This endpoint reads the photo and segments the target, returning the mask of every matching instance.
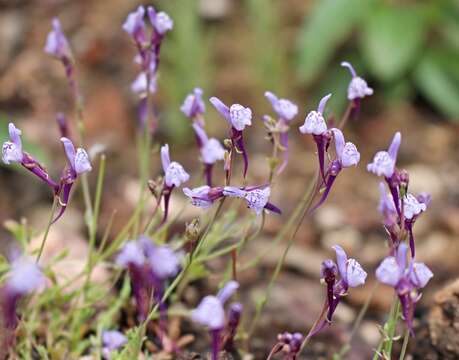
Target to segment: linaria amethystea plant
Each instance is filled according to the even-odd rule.
[[[298,113],[298,108],[296,104],[287,99],[279,98],[270,91],[265,92],[265,96],[270,102],[272,106],[278,117],[278,119],[274,126],[267,125],[268,130],[271,134],[275,132],[279,133],[279,143],[284,154],[284,158],[282,163],[278,170],[278,175],[284,170],[288,163],[288,157],[289,153],[288,144],[288,136],[289,124]],[[265,124],[267,123],[265,120]]]
[[[39,266],[31,259],[25,256],[21,256],[13,261],[5,283],[0,289],[0,315],[2,318],[0,322],[0,334],[3,334],[0,338],[0,354],[6,353],[9,348],[15,343],[15,335],[14,331],[18,324],[19,319],[17,314],[18,312],[18,306],[21,300],[28,295],[37,290],[44,285],[45,278]]]
[[[201,155],[201,159],[204,165],[204,175],[208,186],[212,186],[212,172],[213,166],[216,162],[224,159],[225,151],[222,145],[217,139],[213,138],[209,139],[203,127],[199,123],[195,122],[192,126],[195,132],[197,140]]]
[[[25,168],[31,172],[48,185],[56,195],[59,191],[60,187],[49,175],[46,169],[35,159],[28,153],[23,151],[21,136],[21,130],[15,127],[13,123],[9,123],[9,131],[10,141],[3,142],[2,151],[2,159],[5,164],[10,164],[16,162],[21,164]]]
[[[327,288],[326,304],[327,312],[325,319],[317,322],[313,328],[309,332],[308,337],[315,335],[327,325],[331,323],[333,315],[339,303],[343,297],[347,295],[349,289],[363,285],[365,282],[367,274],[358,262],[352,258],[348,258],[344,250],[338,245],[332,247],[336,253],[336,264],[332,259],[327,259],[322,262],[321,269],[321,277]]]
[[[271,351],[269,355],[267,360],[270,360],[275,354],[279,353],[283,353],[283,360],[296,360],[301,348],[302,342],[303,344],[304,336],[300,333],[293,333],[285,332],[278,335],[277,339],[278,341]]]
[[[108,331],[103,331],[102,336],[102,346],[103,344],[102,353],[103,357],[107,360],[110,360],[112,356],[112,352],[113,352],[121,348],[126,344],[128,340],[126,336],[120,332],[116,330],[106,330]]]
[[[413,334],[412,324],[415,305],[419,300],[421,295],[419,290],[426,286],[426,285],[433,275],[430,269],[423,263],[417,262],[413,259],[408,263],[407,258],[408,246],[402,242],[399,246],[395,254],[384,259],[376,270],[376,276],[379,281],[394,288],[399,298],[402,308],[403,317],[409,330]]]
[[[239,284],[235,281],[229,281],[218,293],[216,296],[210,295],[204,297],[199,304],[196,309],[193,310],[191,314],[191,319],[197,323],[205,326],[209,329],[212,339],[212,360],[217,360],[220,349],[222,344],[221,333],[225,326],[225,311],[224,306],[226,302],[238,288]]]
[[[310,134],[312,135],[317,146],[317,151],[319,162],[319,167],[322,177],[325,182],[325,172],[324,168],[325,164],[325,152],[327,148],[331,138],[331,134],[328,130],[323,113],[327,102],[331,96],[331,94],[328,94],[321,99],[318,106],[317,111],[312,110],[308,114],[305,119],[304,123],[299,129],[302,134]]]
[[[348,86],[347,94],[348,100],[356,102],[359,101],[365,97],[373,95],[373,89],[369,87],[366,81],[362,78],[358,76],[355,70],[352,65],[348,62],[345,61],[341,63],[341,66],[346,67],[349,71],[351,73],[352,79]]]
[[[243,136],[243,131],[246,126],[250,126],[252,123],[252,112],[250,108],[237,104],[233,104],[229,107],[216,97],[211,97],[210,101],[217,110],[228,122],[231,128],[230,136],[232,147],[232,149],[242,154],[244,162],[243,176],[246,177],[248,166],[248,156],[245,147]]]
[[[153,293],[155,299],[159,305],[162,319],[166,317],[166,310],[165,305],[162,301],[165,280],[172,278],[179,272],[181,265],[181,254],[172,250],[168,245],[155,245],[147,236],[142,236],[136,241],[128,241],[123,247],[116,259],[116,263],[120,266],[128,270],[131,278],[132,287],[137,306],[139,320],[143,321],[147,317],[150,306],[150,300]]]
[[[204,127],[204,121],[202,116],[205,111],[205,104],[202,98],[203,92],[201,88],[194,88],[192,93],[188,94],[180,108],[184,115],[195,122]]]
[[[360,162],[360,154],[353,143],[345,141],[342,131],[336,128],[332,128],[329,132],[333,134],[335,145],[335,149],[336,157],[329,164],[323,178],[325,188],[321,197],[317,204],[311,209],[311,212],[317,209],[321,205],[322,205],[327,198],[334,182],[335,182],[336,178],[343,168],[355,166]]]
[[[184,170],[182,165],[177,162],[170,160],[169,147],[170,145],[166,144],[161,147],[161,160],[164,173],[164,184],[161,196],[164,197],[164,210],[163,223],[167,220],[169,206],[169,202],[170,198],[172,192],[175,187],[180,187],[182,183],[187,182],[190,177],[188,173]]]

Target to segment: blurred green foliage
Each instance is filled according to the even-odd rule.
[[[321,0],[315,2],[315,6],[305,19],[299,36],[297,67],[300,80],[304,85],[310,86],[319,79],[325,84],[334,79],[324,74],[331,61],[353,60],[346,55],[350,54],[364,61],[356,67],[361,75],[369,77],[372,84],[391,98],[391,94],[395,94],[399,97],[413,97],[420,94],[433,106],[449,118],[459,118],[459,2],[452,0],[436,0],[404,2],[392,2],[381,0]]]

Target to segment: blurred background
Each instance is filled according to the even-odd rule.
[[[416,225],[419,260],[424,261],[434,270],[435,277],[418,308],[418,328],[432,321],[429,310],[436,306],[434,293],[457,276],[459,268],[459,152],[459,3],[454,0],[164,0],[149,3],[169,13],[174,21],[174,28],[163,43],[155,103],[160,126],[157,140],[170,143],[172,158],[180,161],[193,175],[192,185],[201,184],[198,154],[189,122],[178,110],[185,96],[196,86],[203,87],[206,98],[216,95],[227,103],[238,102],[253,109],[254,124],[247,133],[251,163],[249,171],[249,183],[264,183],[269,170],[266,160],[271,147],[266,140],[261,117],[273,112],[263,94],[267,90],[295,102],[301,109],[291,128],[292,147],[290,164],[274,186],[272,200],[284,210],[284,216],[270,218],[262,237],[251,245],[246,256],[256,253],[273,237],[295,206],[316,166],[313,141],[297,131],[308,111],[316,108],[318,100],[327,93],[333,93],[327,112],[328,116],[340,116],[346,107],[346,91],[351,75],[339,65],[342,60],[350,61],[376,93],[363,101],[361,116],[347,127],[345,136],[358,145],[362,155],[361,166],[342,172],[326,204],[313,219],[304,222],[283,273],[274,291],[260,328],[265,330],[264,336],[255,339],[254,347],[266,350],[274,343],[277,331],[309,329],[322,304],[322,291],[318,279],[321,259],[333,256],[329,247],[338,242],[372,271],[386,253],[384,235],[377,209],[377,179],[364,171],[376,151],[387,147],[396,130],[404,135],[398,164],[409,171],[411,192],[428,191],[434,196],[432,206]],[[132,60],[136,49],[120,27],[128,14],[142,2],[122,0],[39,0],[0,0],[0,140],[7,139],[7,123],[12,120],[22,130],[26,149],[46,164],[51,174],[58,176],[64,163],[55,117],[57,112],[64,112],[72,123],[75,117],[71,97],[61,65],[42,52],[53,16],[58,16],[69,39],[77,62],[77,75],[84,95],[87,142],[89,149],[102,146],[108,157],[107,178],[100,221],[107,222],[113,208],[118,210],[114,233],[120,228],[137,201],[136,133],[137,129],[136,98],[129,89],[138,71]],[[39,228],[46,222],[51,201],[48,189],[18,167],[5,167],[2,163],[0,176],[0,222],[25,217]],[[361,344],[350,358],[365,360],[380,335],[376,327],[391,304],[391,289],[382,289],[362,327]],[[85,246],[80,197],[75,195],[75,200],[55,234],[56,244],[70,238],[70,246]],[[341,341],[372,286],[372,276],[367,287],[353,292],[339,311],[337,325],[329,331]],[[241,276],[249,301],[255,302],[272,270],[280,250],[265,258],[258,268]],[[208,103],[206,119],[209,133],[221,139],[227,136],[226,124]],[[427,341],[432,335],[420,333],[418,354],[441,353]],[[335,344],[318,341],[311,345],[311,352],[326,358]],[[188,207],[177,229],[182,231],[184,222],[201,213]],[[179,209],[187,201],[177,193],[173,207]],[[7,231],[0,231],[3,250],[11,237]],[[155,157],[153,177],[160,173],[159,160]],[[84,250],[74,249],[74,253],[84,256]]]

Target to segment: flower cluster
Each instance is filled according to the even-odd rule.
[[[197,323],[206,326],[210,331],[212,338],[212,360],[217,360],[220,349],[222,349],[223,339],[226,344],[231,343],[236,331],[236,330],[242,310],[242,305],[239,303],[235,303],[231,304],[228,316],[228,322],[226,319],[224,305],[234,293],[238,289],[239,285],[236,281],[230,281],[220,290],[216,296],[210,295],[204,297],[196,308],[191,312],[191,319]],[[222,336],[222,333],[225,328],[226,324],[226,336]]]
[[[419,216],[425,211],[430,202],[430,195],[423,193],[417,196],[408,192],[409,182],[409,173],[405,170],[401,170],[396,167],[397,157],[401,142],[401,134],[397,131],[387,151],[381,151],[377,152],[371,163],[367,165],[367,170],[375,175],[384,177],[385,182],[379,182],[380,199],[378,208],[383,218],[383,224],[390,239],[390,254],[381,264],[376,271],[376,276],[380,282],[392,286],[398,295],[402,308],[403,317],[412,334],[412,323],[415,304],[420,298],[419,290],[425,286],[433,274],[425,264],[415,261],[415,242],[413,227]],[[409,237],[409,244],[412,261],[407,261],[408,248],[404,242],[407,232]]]
[[[304,338],[302,334],[297,332],[292,334],[288,332],[283,332],[285,333],[279,334],[277,338],[278,342],[273,348],[268,356],[267,360],[270,360],[275,354],[280,353],[284,354],[283,360],[296,360],[301,348]]]
[[[137,77],[131,85],[131,90],[140,96],[139,111],[139,117],[141,125],[145,124],[149,112],[147,100],[148,94],[156,93],[156,77],[159,64],[161,45],[165,35],[169,31],[173,29],[173,22],[169,15],[164,12],[157,12],[152,5],[146,8],[140,5],[136,11],[129,14],[123,25],[123,29],[129,34],[136,46],[138,54],[133,61],[140,66],[141,70]],[[146,16],[152,28],[151,33],[147,32]]]
[[[147,316],[151,305],[150,301],[152,294],[162,310],[162,316],[165,316],[165,309],[162,300],[164,289],[164,282],[168,279],[173,278],[180,270],[181,255],[166,245],[155,245],[147,236],[141,236],[137,241],[131,240],[126,243],[116,258],[116,263],[122,267],[128,269],[131,279],[133,292],[136,300],[139,320],[144,320]]]
[[[60,211],[54,219],[53,222],[57,221],[64,213],[68,203],[72,187],[79,175],[91,171],[92,169],[87,152],[82,148],[75,148],[71,140],[67,138],[63,137],[61,139],[69,165],[62,172],[59,182],[53,180],[45,168],[32,156],[22,149],[21,130],[17,129],[12,122],[9,125],[9,132],[10,140],[3,143],[2,150],[2,159],[5,164],[18,163],[31,172],[51,188],[55,196],[59,198]]]
[[[283,161],[278,170],[278,174],[284,171],[288,163],[289,147],[288,136],[289,124],[298,113],[298,106],[289,100],[281,98],[280,99],[270,91],[265,92],[265,96],[269,101],[278,117],[278,119],[274,121],[268,116],[264,116],[264,123],[273,142],[279,142],[275,144],[283,153]],[[274,134],[278,134],[278,140],[276,137]]]

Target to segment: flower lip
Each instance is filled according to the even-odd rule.
[[[318,106],[317,111],[310,111],[305,119],[304,123],[299,129],[301,133],[305,134],[322,135],[327,131],[327,126],[323,114],[326,104],[331,96],[331,94],[328,94],[321,99]]]
[[[150,5],[147,9],[148,15],[151,23],[157,33],[162,36],[163,35],[167,32],[173,29],[173,25],[174,25],[173,21],[167,13],[160,11],[161,12],[156,12],[154,8]]]
[[[409,220],[413,219],[413,218],[426,210],[427,208],[426,204],[424,203],[419,202],[417,198],[412,194],[408,193],[403,200],[404,204],[404,217]]]
[[[62,30],[60,22],[58,18],[54,18],[52,21],[52,30],[48,34],[46,41],[45,48],[44,47],[45,52],[62,60],[65,59],[69,60],[73,57],[67,40]]]
[[[278,115],[281,118],[287,121],[291,121],[298,113],[298,106],[292,102],[286,99],[280,99],[275,95],[272,92],[266,91],[265,96],[270,102],[274,110]]]
[[[378,176],[383,176],[389,179],[393,175],[395,168],[395,163],[387,151],[380,151],[375,154],[372,162],[367,165],[367,170],[372,173]]]
[[[366,81],[362,78],[358,76],[355,70],[349,62],[345,61],[341,62],[341,66],[348,68],[351,74],[352,78],[351,82],[349,83],[348,90],[348,99],[352,101],[352,100],[364,98],[365,96],[369,96],[373,94],[373,89],[368,86]]]
[[[239,104],[232,104],[229,110],[229,115],[232,126],[237,130],[240,131],[244,130],[245,127],[251,125],[252,113],[251,109],[243,106]]]
[[[22,296],[29,294],[37,289],[44,284],[45,278],[42,272],[36,263],[32,259],[22,256],[17,259],[11,264],[11,268],[7,280],[7,286],[9,290],[13,291],[14,294],[18,294]]]

